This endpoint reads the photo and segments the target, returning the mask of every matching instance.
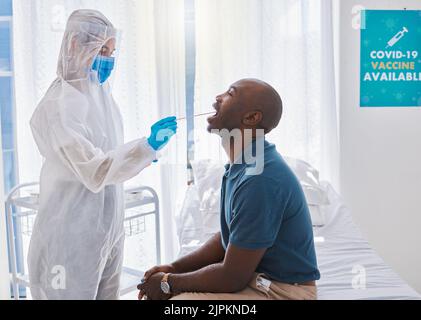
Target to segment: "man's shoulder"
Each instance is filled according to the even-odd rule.
[[[285,176],[290,176],[292,172],[291,170],[280,154],[274,148],[265,153],[265,156],[262,162],[263,166],[260,174],[254,176],[259,177],[264,180],[281,180],[285,179]]]
[[[256,188],[262,186],[267,190],[269,189],[278,190],[281,188],[290,188],[295,185],[299,184],[298,180],[294,173],[279,153],[275,150],[270,152],[271,153],[264,158],[264,167],[260,170],[249,170],[249,172],[261,171],[256,174],[247,174],[247,169],[254,169],[255,164],[251,164],[247,165],[243,175],[240,177],[239,185],[245,184]]]
[[[285,171],[289,168],[285,168],[282,164],[277,161],[271,161],[264,164],[264,168],[259,173],[255,174],[247,174],[246,171],[244,173],[239,180],[238,186],[248,187],[252,189],[256,192],[262,190],[266,191],[271,190],[278,190],[285,180],[283,177],[284,176],[289,174]],[[251,173],[256,168],[251,165],[247,165],[247,169],[245,170],[249,169]]]

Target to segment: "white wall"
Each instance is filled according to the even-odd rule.
[[[362,5],[369,9],[421,9],[421,0],[340,0],[340,56],[339,60],[340,74],[339,83],[340,119],[341,193],[352,210],[355,222],[359,225],[367,239],[388,264],[417,291],[421,293],[421,142],[421,108],[359,108],[359,62],[360,58],[359,31],[352,28],[352,8],[356,5]]]

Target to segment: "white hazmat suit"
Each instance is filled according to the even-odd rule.
[[[31,293],[34,299],[118,299],[124,240],[124,197],[121,183],[133,177],[156,159],[156,153],[145,138],[123,144],[122,119],[107,82],[99,84],[96,72],[91,69],[93,61],[107,41],[116,39],[116,31],[111,23],[99,12],[92,10],[79,10],[72,13],[67,23],[58,64],[57,77],[37,107],[31,119],[31,128],[39,150],[44,158],[40,181],[40,207],[34,226],[29,249],[28,261]]]

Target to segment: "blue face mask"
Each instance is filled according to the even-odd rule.
[[[97,71],[98,79],[100,84],[103,84],[109,77],[114,67],[115,59],[114,57],[109,57],[98,55],[94,60],[92,67],[92,70]]]

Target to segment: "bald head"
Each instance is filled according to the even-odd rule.
[[[230,130],[237,129],[264,129],[265,134],[277,127],[282,116],[282,101],[279,95],[274,88],[265,82],[257,79],[242,79],[231,85],[227,91],[217,96],[216,101],[213,106],[217,113],[208,119],[208,131],[215,129],[226,129]]]
[[[243,112],[261,112],[261,118],[257,126],[265,130],[265,133],[268,133],[278,126],[282,116],[283,108],[282,100],[279,94],[272,86],[265,82],[257,79],[242,79],[233,84],[232,87],[236,88],[239,92],[240,103],[242,106]]]

